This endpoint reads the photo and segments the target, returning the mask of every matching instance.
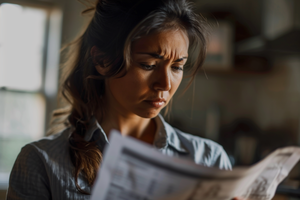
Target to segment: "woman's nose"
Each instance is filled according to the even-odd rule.
[[[159,70],[155,75],[155,80],[153,86],[154,90],[161,91],[169,91],[171,88],[171,81],[170,72],[166,69],[162,69],[164,70]]]

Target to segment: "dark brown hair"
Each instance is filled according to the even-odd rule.
[[[69,45],[68,50],[67,59],[63,67],[62,76],[62,85],[61,92],[68,105],[65,109],[54,110],[52,128],[50,132],[55,133],[64,128],[69,127],[72,131],[69,139],[71,159],[75,167],[74,175],[77,189],[82,193],[88,194],[80,188],[77,180],[80,173],[84,175],[89,184],[92,185],[95,179],[100,164],[102,159],[102,154],[94,141],[86,141],[83,139],[86,131],[91,124],[89,124],[93,115],[93,111],[101,111],[102,101],[102,97],[105,93],[104,80],[109,77],[120,75],[120,71],[129,67],[130,61],[131,46],[132,42],[146,35],[168,29],[181,29],[186,31],[190,42],[188,63],[185,67],[190,73],[192,81],[198,70],[202,66],[206,53],[206,30],[205,21],[198,15],[193,12],[191,4],[186,0],[102,0],[96,2],[95,7],[86,9],[84,12],[94,11],[93,18],[84,32],[78,39]],[[97,64],[108,67],[108,72],[103,76],[96,71],[95,64],[95,59]],[[96,46],[101,54],[92,58],[90,53],[93,46]],[[101,115],[102,118],[106,116]]]

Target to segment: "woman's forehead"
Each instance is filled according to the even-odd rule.
[[[143,37],[135,41],[132,45],[132,51],[134,54],[151,53],[161,55],[167,58],[176,57],[187,57],[188,55],[189,40],[187,34],[183,31],[179,29],[177,30],[170,30],[152,34]]]

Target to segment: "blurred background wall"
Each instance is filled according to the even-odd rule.
[[[300,6],[298,0],[194,0],[196,11],[200,13],[209,21],[211,33],[207,59],[203,68],[199,72],[190,88],[184,93],[187,79],[184,80],[175,96],[171,112],[166,117],[168,122],[184,131],[200,136],[209,138],[222,144],[229,155],[233,164],[238,165],[252,165],[277,147],[300,144],[299,108],[300,102],[300,52],[299,48]],[[42,10],[45,16],[39,54],[41,58],[38,65],[40,71],[41,83],[36,89],[28,89],[17,86],[7,86],[8,82],[3,81],[6,73],[2,55],[3,47],[0,28],[0,190],[0,199],[4,197],[7,186],[9,172],[16,157],[22,146],[29,142],[43,137],[47,128],[52,110],[56,108],[56,102],[59,72],[59,48],[76,38],[89,21],[89,17],[79,15],[85,6],[75,0],[0,0],[0,26],[1,28],[1,7],[7,3],[21,5],[24,12],[24,8],[33,8]],[[279,191],[280,194],[287,194],[291,197],[281,197],[285,199],[297,198],[299,194],[299,172],[300,166],[296,166],[290,177],[285,181],[289,191]],[[5,18],[7,26],[11,26],[10,18]],[[16,67],[14,74],[19,71]],[[18,61],[18,54],[14,57]],[[33,115],[37,117],[30,119]]]

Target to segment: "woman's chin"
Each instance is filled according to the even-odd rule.
[[[160,113],[161,109],[156,109],[158,110],[152,110],[148,111],[138,112],[137,115],[143,118],[154,118]]]

